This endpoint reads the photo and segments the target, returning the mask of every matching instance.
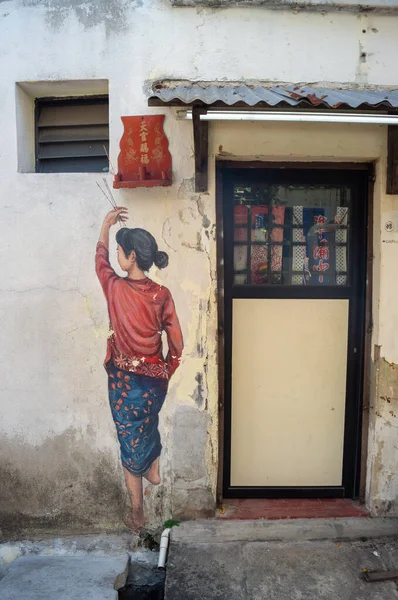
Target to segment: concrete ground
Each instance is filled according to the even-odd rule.
[[[138,536],[135,536],[130,533],[124,533],[122,534],[107,534],[89,535],[69,536],[53,538],[33,539],[24,539],[17,541],[11,541],[0,543],[0,580],[4,577],[7,572],[9,567],[16,559],[26,556],[78,556],[83,557],[87,556],[110,557],[126,556],[128,553],[136,550],[139,540]]]
[[[28,556],[19,558],[11,564],[5,576],[0,582],[0,600],[117,600],[118,596],[115,587],[116,578],[125,571],[127,564],[127,555],[118,557],[40,556]]]
[[[398,570],[398,519],[382,519],[352,518],[348,519],[300,519],[276,521],[223,521],[211,520],[186,522],[172,529],[166,581],[166,600],[398,600],[398,587],[394,582],[366,583],[363,578],[363,570]],[[157,558],[152,552],[130,552],[137,547],[131,536],[104,535],[61,538],[51,540],[14,542],[0,545],[0,600],[118,600],[115,587],[125,586],[127,574],[126,566],[129,553],[133,561],[154,568]],[[137,572],[132,572],[134,583],[138,585]]]
[[[398,588],[394,582],[368,583],[363,580],[363,570],[385,570],[398,569],[398,524],[396,520],[358,519],[312,520],[289,521],[226,523],[204,522],[184,523],[182,527],[174,529],[168,563],[166,586],[166,600],[385,600],[398,599]]]
[[[137,551],[138,538],[129,534],[116,535],[104,534],[91,536],[74,536],[59,538],[36,540],[24,540],[0,544],[0,600],[118,600],[118,594],[116,590],[124,588],[131,570],[135,574],[140,571],[147,571],[150,575],[157,564],[157,554],[149,551]],[[136,570],[127,569],[129,555]],[[140,578],[138,584],[143,582]]]

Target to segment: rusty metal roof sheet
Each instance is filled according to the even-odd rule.
[[[292,84],[288,85],[252,85],[217,83],[192,83],[188,82],[180,83],[169,81],[167,82],[159,82],[152,87],[150,100],[159,100],[163,103],[186,105],[198,104],[207,105],[220,104],[230,106],[238,104],[250,106],[263,105],[274,107],[287,104],[293,107],[308,106],[331,108],[349,107],[356,108],[363,106],[377,107],[382,106],[398,108],[398,90],[360,89],[333,89]]]

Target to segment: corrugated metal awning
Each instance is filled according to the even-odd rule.
[[[316,85],[298,84],[273,84],[265,82],[246,83],[232,82],[199,82],[168,80],[162,80],[152,85],[148,101],[149,106],[167,106],[192,107],[192,110],[181,111],[185,118],[192,119],[195,157],[195,192],[203,192],[208,190],[208,121],[217,119],[232,120],[271,120],[331,122],[368,123],[376,124],[383,122],[388,125],[388,145],[387,194],[398,194],[398,89],[384,89],[360,86],[322,87]]]
[[[237,83],[211,82],[178,82],[169,80],[153,84],[149,101],[149,105],[192,106],[197,105],[219,107],[225,106],[234,107],[244,106],[257,107],[321,107],[329,109],[347,108],[374,108],[383,107],[389,109],[398,109],[398,90],[366,89],[367,88],[335,89],[294,84],[282,85],[259,84],[247,85]]]

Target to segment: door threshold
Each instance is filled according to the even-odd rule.
[[[268,520],[314,518],[321,518],[325,519],[332,518],[369,517],[369,513],[364,505],[350,499],[343,498],[302,499],[299,498],[295,499],[223,499],[216,513],[216,519],[223,520],[254,520],[263,519]]]
[[[398,518],[390,517],[369,517],[365,518],[299,519],[286,520],[250,520],[202,519],[182,522],[179,527],[174,527],[171,532],[171,543],[193,544],[197,547],[199,543],[219,546],[233,542],[241,544],[245,542],[284,542],[333,541],[339,543],[351,540],[356,541],[362,539],[389,538],[396,540],[398,533]]]

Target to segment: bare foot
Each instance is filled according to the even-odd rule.
[[[141,508],[131,509],[132,508],[127,509],[125,517],[124,522],[131,531],[135,533],[140,533],[145,523],[145,519],[144,514],[142,506]]]
[[[159,485],[161,481],[159,470],[159,458],[157,458],[152,464],[149,470],[142,476],[153,485]]]

